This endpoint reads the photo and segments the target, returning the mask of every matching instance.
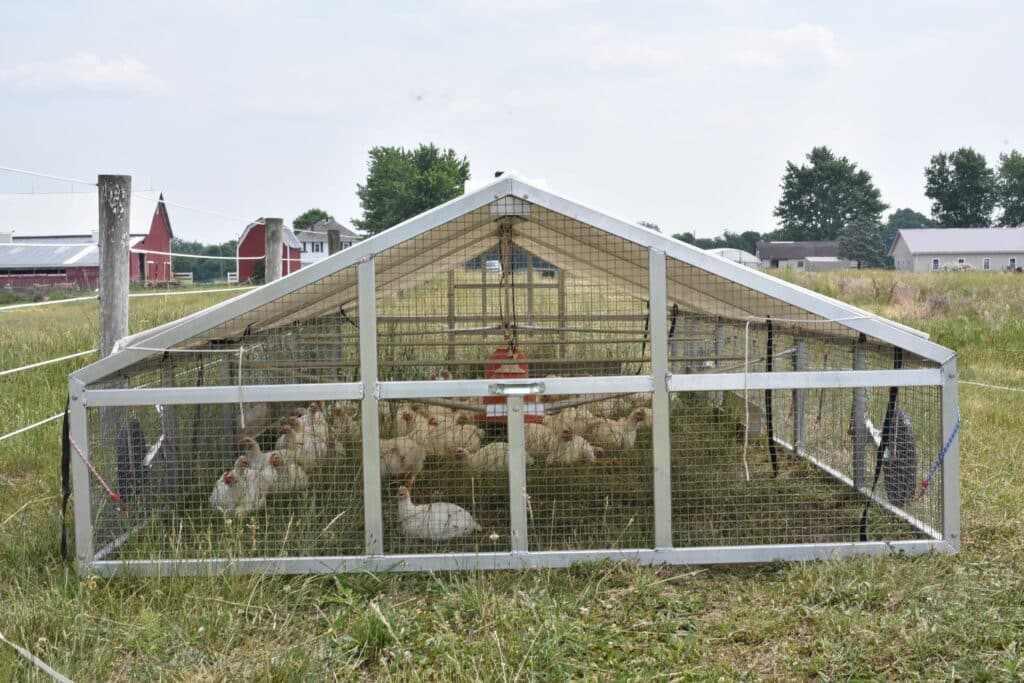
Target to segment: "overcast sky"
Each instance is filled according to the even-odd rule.
[[[345,223],[360,214],[355,184],[365,179],[369,147],[434,142],[469,156],[475,180],[486,181],[496,169],[512,169],[562,195],[628,219],[657,221],[668,233],[693,230],[699,235],[776,227],[773,213],[786,160],[800,160],[814,145],[825,144],[871,172],[887,204],[929,212],[922,171],[933,153],[971,145],[995,162],[1000,152],[1024,148],[1021,36],[1024,2],[833,2],[591,2],[584,0],[536,0],[361,3],[328,2],[84,3],[0,0],[0,164],[89,180],[99,173],[131,173],[136,189],[162,189],[168,199],[242,218],[270,215],[291,220],[308,207],[321,207]],[[170,207],[177,236],[205,241],[229,240],[244,227],[239,221]],[[69,185],[0,172],[0,191],[64,191]]]

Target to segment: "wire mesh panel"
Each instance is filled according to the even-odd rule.
[[[544,424],[527,424],[525,441],[533,462],[527,469],[529,544],[530,550],[569,550],[653,547],[653,470],[651,440],[652,415],[650,394],[639,394],[560,396],[563,402],[583,402],[548,416]]]
[[[242,426],[239,404],[209,404],[89,409],[89,456],[98,473],[90,485],[93,508],[93,545],[99,560],[162,559],[178,560],[241,557],[288,557],[363,554],[362,456],[358,401],[337,401],[323,404],[245,403],[246,426]],[[104,481],[118,498],[115,502],[105,489]]]
[[[414,233],[416,220],[364,243],[359,266],[336,254],[339,268],[300,285],[253,292],[249,309],[239,306],[168,350],[137,343],[150,357],[89,383],[80,406],[98,389],[165,388],[180,402],[183,388],[221,388],[194,399],[224,403],[87,409],[85,431],[73,406],[75,429],[99,475],[89,479],[94,559],[344,558],[342,569],[379,568],[380,554],[404,568],[456,567],[475,555],[508,567],[519,561],[557,564],[578,550],[591,557],[640,548],[637,558],[719,561],[687,550],[716,546],[783,546],[943,538],[943,481],[932,470],[955,412],[939,386],[839,388],[839,373],[878,369],[898,385],[901,370],[916,383],[939,381],[936,350],[915,338],[906,343],[924,355],[895,350],[884,322],[854,323],[868,314],[824,303],[801,289],[758,281],[745,269],[727,276],[701,253],[688,254],[637,229],[604,217],[593,227],[572,216],[594,216],[583,209],[560,213],[523,195],[490,198],[457,216],[448,204],[432,229]],[[355,396],[361,380],[364,400],[284,402],[320,385],[333,396]],[[118,392],[100,392],[100,403],[123,402]],[[306,559],[288,565],[296,571],[317,571]]]
[[[389,553],[493,552],[510,550],[509,527],[508,442],[503,434],[489,433],[480,426],[483,407],[479,399],[425,399],[421,401],[384,401],[380,412],[388,417],[382,428],[380,445],[384,533],[384,552]]]
[[[688,546],[855,542],[861,540],[861,520],[871,487],[877,460],[878,425],[883,424],[888,398],[888,389],[806,389],[803,446],[795,453],[791,442],[795,422],[793,395],[789,390],[772,392],[773,449],[768,444],[769,425],[764,392],[724,392],[688,392],[675,394],[672,402],[673,518],[675,545]],[[939,451],[941,436],[938,387],[906,387],[899,390],[898,408],[911,426],[914,457],[902,445],[883,455],[876,493],[878,501],[870,504],[866,530],[868,540],[909,540],[928,537],[941,527],[940,485],[935,481],[922,493],[921,485]],[[865,394],[866,441],[858,447],[854,421],[855,391]],[[865,483],[854,489],[854,478]]]

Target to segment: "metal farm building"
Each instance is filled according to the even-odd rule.
[[[607,558],[649,564],[758,562],[833,558],[859,554],[955,552],[960,545],[956,355],[918,332],[508,177],[502,178],[256,290],[170,324],[122,340],[114,354],[70,376],[70,417],[76,553],[81,572],[159,574],[487,569],[556,566]],[[498,254],[498,266],[478,267],[483,254]],[[543,275],[531,268],[534,258],[547,264]]]

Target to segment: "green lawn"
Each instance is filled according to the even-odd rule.
[[[341,678],[463,679],[664,678],[949,678],[1010,680],[1024,678],[1024,541],[1021,506],[1024,476],[1020,462],[1024,395],[965,385],[961,388],[962,431],[963,551],[960,555],[742,567],[648,569],[608,563],[558,571],[320,577],[229,577],[163,580],[83,580],[58,560],[58,421],[0,444],[0,631],[75,680],[228,679],[319,680]],[[920,328],[960,353],[962,379],[1024,387],[1024,278],[1007,274],[945,273],[914,276],[875,272],[799,276],[798,282]],[[0,314],[0,369],[92,347],[96,337],[96,304],[89,301]],[[0,379],[0,433],[62,410],[68,372],[88,357]],[[150,327],[221,299],[223,295],[134,299],[132,331]],[[40,676],[11,650],[0,644],[0,680],[31,680]]]

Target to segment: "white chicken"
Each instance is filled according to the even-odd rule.
[[[566,408],[546,421],[556,435],[561,433],[562,430],[567,427],[572,429],[576,432],[581,433],[586,430],[586,426],[597,417],[584,406]]]
[[[508,470],[508,442],[493,442],[484,446],[475,452],[470,452],[463,448],[453,448],[450,453],[455,461],[465,463],[469,469],[476,471],[483,471],[502,472]],[[526,465],[533,465],[534,459],[527,453],[526,458]]]
[[[260,473],[270,492],[286,492],[298,490],[306,490],[309,485],[309,478],[303,468],[293,462],[287,462],[278,451],[272,451],[267,455],[266,464]]]
[[[635,446],[637,426],[642,423],[646,423],[648,411],[644,408],[636,408],[626,417],[616,420],[597,418],[589,423],[585,432],[587,440],[594,445],[608,451],[618,451],[631,449]]]
[[[557,447],[558,439],[555,430],[545,424],[528,423],[525,424],[525,445],[527,453],[533,456],[540,457],[545,456]]]
[[[402,486],[398,488],[398,521],[403,534],[412,538],[433,541],[444,541],[469,535],[483,530],[473,518],[470,512],[455,504],[444,502],[417,505],[412,502],[408,487]]]
[[[326,440],[321,441],[312,436],[311,431],[305,429],[301,418],[291,417],[286,425],[281,428],[283,439],[279,439],[279,445],[283,440],[283,448],[278,449],[283,455],[286,461],[295,462],[308,472],[314,469],[320,456],[326,453],[328,445]]]
[[[461,447],[470,452],[478,451],[482,442],[480,430],[472,425],[453,424],[449,422],[441,423],[435,417],[431,417],[427,419],[428,427],[423,438],[418,439],[426,449],[429,455],[442,457],[450,453],[452,449]],[[421,436],[418,430],[410,433],[410,437],[415,438]]]
[[[245,456],[240,456],[232,470],[225,471],[217,481],[209,499],[211,506],[219,509],[226,513],[241,517],[261,509],[266,503],[267,484],[263,477],[261,472],[248,467],[248,462]]]
[[[263,453],[258,444],[253,438],[245,436],[240,439],[239,443],[245,450],[244,456],[247,458],[249,465],[258,470],[263,468],[266,464],[267,460],[267,456]]]
[[[428,427],[427,422],[428,418],[416,412],[410,403],[405,403],[400,406],[396,413],[394,420],[394,429],[395,435],[399,437],[411,435],[414,432],[419,432],[418,438],[421,440],[425,438]]]
[[[572,428],[567,427],[563,429],[557,444],[550,453],[547,462],[557,464],[573,464],[579,462],[594,462],[596,458],[603,455],[603,449],[594,446],[581,436],[575,434]]]
[[[418,442],[410,437],[405,436],[389,439],[381,439],[380,444],[381,463],[384,471],[390,476],[396,478],[404,478],[407,486],[411,487],[417,475],[422,471],[427,455],[425,448]]]

